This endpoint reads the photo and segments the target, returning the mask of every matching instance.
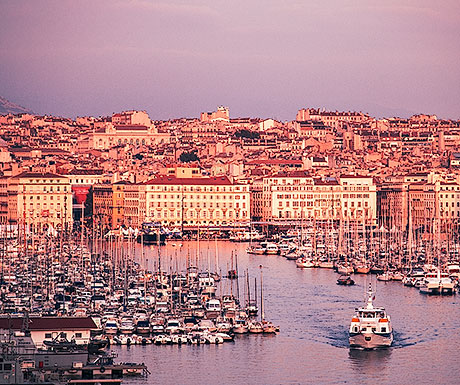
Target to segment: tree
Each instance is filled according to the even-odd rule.
[[[242,129],[235,132],[235,137],[239,138],[243,138],[256,139],[260,138],[260,134],[258,132],[252,131],[246,129]]]
[[[187,152],[186,151],[182,152],[179,158],[180,161],[184,163],[199,161],[199,158],[196,153],[198,151],[194,150],[193,151]]]

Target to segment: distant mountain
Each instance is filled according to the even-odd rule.
[[[32,111],[28,109],[11,102],[4,98],[0,96],[0,115],[5,115],[10,113],[13,114],[21,114],[26,113],[33,114],[33,112]]]

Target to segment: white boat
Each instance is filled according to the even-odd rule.
[[[315,264],[312,259],[305,257],[301,257],[296,260],[296,266],[299,268],[311,268],[315,267]]]
[[[348,264],[341,264],[337,266],[337,272],[342,275],[348,275],[354,273],[354,268],[352,265]]]
[[[450,277],[448,273],[441,273],[440,278],[440,288],[441,294],[454,294],[456,287],[455,282]]]
[[[333,269],[334,265],[335,264],[331,261],[329,260],[325,260],[323,259],[319,261],[319,263],[318,267],[323,268],[329,269]]]
[[[436,295],[441,294],[441,274],[438,268],[437,271],[432,272],[432,271],[426,273],[424,278],[419,288],[420,292],[426,294]]]
[[[123,334],[133,334],[135,330],[135,326],[133,320],[130,318],[122,318],[121,322],[120,323],[120,332]]]
[[[258,321],[254,321],[249,323],[249,333],[257,334],[259,333],[263,333],[263,327],[262,322]]]
[[[447,267],[447,271],[449,275],[450,276],[456,278],[457,280],[460,279],[460,264],[455,262],[450,262]]]
[[[384,281],[387,282],[392,280],[392,274],[388,271],[381,274],[377,275],[376,279],[380,281]]]
[[[350,347],[354,347],[368,349],[387,347],[391,346],[393,339],[393,333],[389,316],[383,307],[374,307],[373,302],[375,297],[370,283],[367,295],[367,306],[356,309],[356,314],[352,319],[349,331],[349,341]]]
[[[270,255],[275,255],[279,253],[279,249],[277,244],[273,243],[267,243],[266,246],[265,254]]]
[[[169,319],[166,324],[165,331],[166,333],[171,335],[174,334],[181,334],[183,331],[183,326],[180,320],[176,319]]]
[[[114,319],[110,319],[106,321],[106,322],[103,329],[105,334],[117,334],[118,332],[118,324],[116,320]]]
[[[249,329],[247,319],[243,318],[236,318],[233,327],[233,333],[238,334],[245,334],[249,332]]]

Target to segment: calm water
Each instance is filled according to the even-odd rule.
[[[260,280],[260,265],[263,265],[264,299],[266,317],[282,328],[277,336],[250,335],[237,337],[235,341],[218,345],[186,346],[149,346],[113,347],[121,362],[146,362],[151,373],[147,379],[124,380],[124,383],[173,384],[297,384],[313,383],[328,384],[342,383],[383,384],[460,384],[460,296],[444,297],[422,296],[417,289],[404,287],[399,282],[372,282],[377,289],[375,305],[385,306],[392,319],[395,336],[394,346],[388,350],[374,351],[349,350],[348,346],[347,329],[355,308],[364,303],[364,293],[371,276],[355,276],[356,285],[349,287],[335,285],[337,274],[327,269],[297,269],[295,263],[278,256],[255,256],[245,254],[246,244],[218,242],[219,264],[224,273],[231,266],[231,252],[237,252],[239,271],[248,268],[250,276]],[[184,242],[182,247],[169,244],[161,249],[162,266],[185,266],[186,255],[196,259],[197,242]],[[200,265],[214,267],[215,242],[200,242]],[[146,247],[147,262],[151,268],[155,262],[157,250]],[[222,279],[221,290],[230,292],[229,280]],[[242,280],[240,290],[242,296]]]

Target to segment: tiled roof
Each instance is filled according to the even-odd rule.
[[[234,185],[227,176],[215,177],[207,177],[203,178],[199,177],[193,178],[178,178],[170,176],[160,176],[143,183],[149,185]]]
[[[35,330],[57,330],[55,331],[64,330],[91,329],[97,329],[97,326],[91,317],[29,317],[28,329],[32,331]],[[0,329],[4,329],[21,330],[23,326],[23,318],[0,318]]]
[[[247,165],[256,165],[265,164],[269,165],[294,164],[303,164],[302,160],[297,160],[277,159],[258,159],[254,160],[251,160],[246,162]]]
[[[15,178],[59,178],[68,179],[64,176],[47,172],[46,173],[34,172],[30,172],[26,171],[12,177]]]

